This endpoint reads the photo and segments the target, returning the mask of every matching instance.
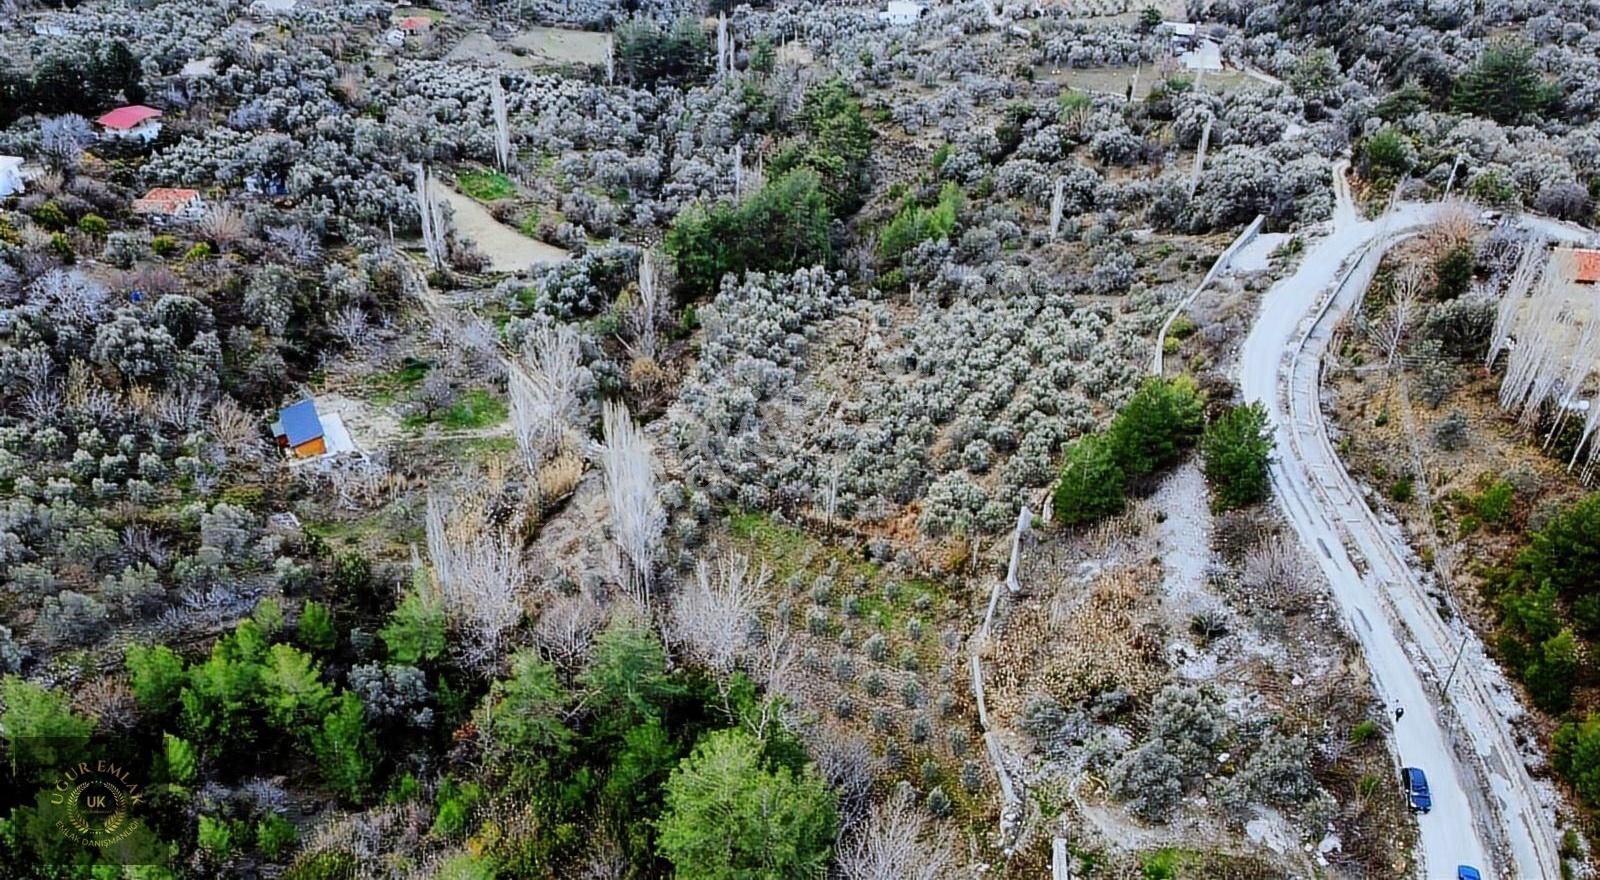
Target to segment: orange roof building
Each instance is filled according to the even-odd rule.
[[[1593,284],[1600,283],[1600,250],[1586,249],[1574,249],[1572,262],[1573,274],[1573,281],[1584,284]]]
[[[134,214],[167,217],[176,217],[198,211],[202,207],[200,191],[194,189],[176,188],[156,188],[151,190],[143,197],[134,201],[132,207]]]
[[[429,30],[433,24],[433,20],[426,16],[417,15],[405,17],[398,25],[403,30],[409,32],[417,32]]]

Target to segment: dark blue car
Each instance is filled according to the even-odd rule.
[[[1407,795],[1408,805],[1415,812],[1426,813],[1431,810],[1431,795],[1425,775],[1419,768],[1407,767],[1402,770],[1402,783]]]
[[[1482,880],[1482,874],[1475,868],[1470,866],[1462,865],[1457,868],[1457,880]]]

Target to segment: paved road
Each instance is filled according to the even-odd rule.
[[[1240,379],[1245,398],[1268,406],[1278,445],[1272,475],[1277,498],[1301,539],[1328,578],[1346,621],[1365,653],[1378,694],[1389,707],[1404,706],[1406,717],[1395,726],[1395,744],[1402,765],[1422,767],[1430,779],[1435,809],[1419,819],[1421,876],[1453,880],[1458,863],[1521,878],[1558,877],[1559,869],[1551,793],[1534,782],[1521,761],[1506,717],[1519,711],[1499,672],[1485,657],[1482,646],[1456,615],[1447,625],[1410,564],[1404,537],[1375,517],[1329,443],[1318,402],[1322,356],[1339,318],[1361,297],[1386,247],[1435,216],[1437,206],[1403,203],[1378,222],[1360,220],[1349,197],[1341,168],[1336,175],[1338,196],[1333,232],[1310,248],[1296,272],[1269,290],[1242,351]],[[1439,684],[1464,639],[1465,653],[1450,690],[1449,715],[1436,704]],[[1529,219],[1544,234],[1570,239],[1576,233],[1559,223]]]

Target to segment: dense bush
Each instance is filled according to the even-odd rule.
[[[836,818],[833,793],[810,771],[799,773],[764,761],[761,743],[739,729],[707,734],[683,763],[673,771],[665,787],[665,811],[658,823],[660,851],[677,868],[677,876],[724,880],[750,876],[795,877],[822,873],[830,861]]]
[[[1536,120],[1556,109],[1560,95],[1542,82],[1533,62],[1533,49],[1525,44],[1503,41],[1487,48],[1472,67],[1462,75],[1455,85],[1451,100],[1454,107],[1463,112],[1489,117],[1502,124],[1510,124]]]
[[[880,232],[878,246],[880,257],[892,260],[924,240],[948,238],[954,230],[962,199],[959,187],[947,182],[940,191],[937,203],[931,207],[913,203],[902,208]]]
[[[1198,439],[1204,427],[1204,402],[1195,383],[1186,376],[1171,379],[1153,379],[1146,381],[1118,412],[1105,433],[1111,455],[1130,479],[1141,477],[1176,463],[1181,454]]]
[[[809,168],[819,176],[827,206],[834,215],[842,217],[852,214],[860,207],[871,185],[871,154],[876,134],[865,118],[860,105],[844,81],[834,80],[814,87],[806,93],[800,116],[801,135],[798,142],[784,149],[771,163],[773,174],[780,175],[795,168]]]
[[[1121,512],[1124,506],[1126,475],[1116,459],[1109,442],[1102,436],[1087,436],[1072,443],[1068,448],[1053,498],[1055,520],[1065,525],[1076,525],[1095,521]]]
[[[1273,440],[1267,421],[1267,412],[1259,402],[1248,405],[1232,407],[1206,427],[1200,445],[1204,461],[1204,472],[1213,489],[1216,506],[1221,509],[1234,509],[1266,500],[1271,494],[1269,466]]]
[[[682,213],[666,237],[665,248],[675,259],[679,283],[690,298],[713,294],[724,275],[748,272],[789,272],[804,267],[829,263],[831,256],[829,233],[830,214],[819,176],[802,168],[779,176],[741,204],[691,208]]]

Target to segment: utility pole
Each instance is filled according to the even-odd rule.
[[[1441,697],[1448,700],[1448,689],[1458,668],[1460,662],[1463,656],[1467,641],[1470,635],[1463,635],[1455,658],[1446,679],[1441,687]]]

